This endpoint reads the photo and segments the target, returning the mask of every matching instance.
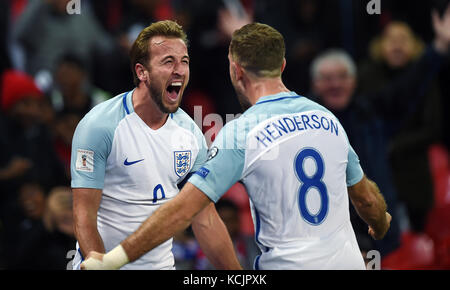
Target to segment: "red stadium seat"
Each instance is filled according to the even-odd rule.
[[[435,245],[435,269],[450,269],[450,173],[449,152],[441,145],[432,145],[429,150],[430,169],[434,180],[434,206],[428,216],[425,231],[433,240]]]
[[[428,235],[433,239],[435,246],[435,269],[450,269],[450,205],[446,205],[442,206],[433,208],[429,215],[425,230]]]
[[[450,269],[450,187],[449,185],[450,177],[449,154],[443,146],[439,145],[432,145],[429,150],[429,154],[430,168],[434,183],[434,205],[428,216],[424,233],[415,233],[407,232],[402,234],[402,244],[400,248],[382,259],[382,269],[400,269],[404,270],[413,269]]]
[[[381,268],[388,270],[408,270],[429,269],[433,269],[435,264],[434,242],[429,236],[423,233],[418,234],[410,232],[406,232],[402,234],[402,244],[400,248],[384,257],[381,262]]]

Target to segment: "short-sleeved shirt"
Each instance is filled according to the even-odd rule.
[[[71,166],[72,188],[93,188],[102,190],[102,196],[97,219],[98,229],[107,251],[111,250],[132,233],[162,204],[172,199],[179,191],[177,186],[188,174],[200,168],[207,158],[207,146],[201,131],[191,118],[181,109],[170,115],[163,126],[156,130],[151,129],[133,110],[132,91],[117,96],[94,107],[78,124],[73,138]],[[122,267],[128,269],[160,269],[173,268],[174,261],[171,249],[172,240],[170,239],[134,262]],[[74,262],[80,260],[80,254],[78,250]]]
[[[323,255],[330,254],[350,240],[351,251],[357,258],[357,268],[363,265],[361,256],[350,223],[347,187],[355,184],[362,179],[363,174],[358,157],[350,145],[344,129],[334,115],[322,106],[293,92],[285,92],[262,97],[240,117],[226,124],[220,132],[211,146],[207,162],[188,180],[215,202],[237,181],[241,181],[245,186],[249,195],[255,229],[256,241],[261,249],[263,255],[257,258],[256,268],[290,268],[297,269],[308,268],[305,264],[312,253],[316,254],[320,248]],[[350,234],[345,234],[343,239],[330,241],[330,237],[343,230]],[[277,252],[290,253],[287,258]],[[288,251],[280,250],[290,248],[297,250]]]

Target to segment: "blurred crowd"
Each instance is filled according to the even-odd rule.
[[[440,45],[450,33],[433,24],[432,9],[436,9],[440,18],[445,20],[447,0],[425,1],[382,1],[381,14],[369,15],[366,10],[367,1],[344,0],[102,0],[1,0],[0,8],[0,269],[66,269],[73,258],[75,239],[72,227],[72,200],[70,188],[70,157],[72,136],[79,121],[95,105],[116,95],[133,89],[128,53],[134,40],[143,28],[156,21],[166,19],[176,20],[188,32],[191,76],[181,107],[193,117],[194,106],[201,106],[203,116],[213,112],[226,119],[226,114],[239,114],[241,110],[228,76],[228,46],[232,32],[246,23],[255,21],[270,24],[285,36],[287,67],[282,75],[287,87],[301,95],[314,99],[332,111],[342,123],[368,177],[376,182],[384,196],[393,219],[389,233],[383,241],[374,241],[367,235],[367,227],[351,208],[351,217],[362,253],[375,249],[382,254],[384,268],[450,268],[450,214],[449,115],[450,69],[449,54]],[[217,210],[227,226],[243,266],[250,270],[257,253],[248,199],[242,184],[237,182],[217,204]],[[187,230],[175,237],[173,250],[178,269],[208,269],[212,267],[197,244],[191,230]],[[78,2],[81,14],[67,13],[68,2]],[[209,124],[201,129],[205,132],[213,126]]]

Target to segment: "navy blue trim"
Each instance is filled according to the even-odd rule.
[[[254,105],[262,104],[264,103],[277,101],[289,98],[299,98],[302,96],[296,95],[294,96],[288,96],[280,97],[276,99],[272,99],[266,100],[259,102],[258,102]]]
[[[127,105],[127,101],[126,98],[129,93],[130,92],[126,93],[125,93],[123,97],[123,103],[125,110],[127,114],[130,114],[130,112]]]
[[[173,113],[170,114],[171,118],[172,120],[173,118]]]
[[[189,172],[180,183],[177,184],[178,189],[181,190],[183,186],[187,183],[189,179],[194,173],[195,172]]]
[[[84,261],[84,257],[82,253],[80,248],[78,248],[78,251],[80,255],[82,263]]]
[[[254,211],[256,220],[255,240],[259,246],[263,247],[263,252],[268,252],[269,250],[269,248],[263,245],[262,244],[259,240],[260,226],[261,228],[260,223],[261,223],[259,214],[256,208],[257,207],[254,207]]]
[[[261,255],[259,255],[255,258],[254,265],[254,270],[260,270],[259,263],[259,261],[261,257]]]

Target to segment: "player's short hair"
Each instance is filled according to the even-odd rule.
[[[133,80],[135,85],[138,86],[140,81],[136,74],[135,66],[138,62],[146,67],[150,57],[149,47],[150,39],[156,36],[162,36],[170,38],[178,38],[182,39],[187,47],[188,43],[187,36],[182,27],[177,23],[173,21],[169,20],[164,20],[153,23],[141,31],[131,48],[130,53],[131,68],[133,75]]]
[[[268,25],[259,23],[252,23],[244,26],[233,33],[230,45],[230,52],[233,60],[240,64],[245,69],[253,73],[259,77],[277,77],[281,76],[281,69],[285,55],[285,44],[283,36],[275,29]]]
[[[355,77],[357,72],[356,65],[352,58],[348,53],[341,49],[329,49],[318,56],[314,59],[310,67],[310,75],[313,80],[317,79],[320,75],[319,76],[319,71],[322,64],[328,61],[333,61],[341,63],[346,67],[348,72],[350,76]]]

